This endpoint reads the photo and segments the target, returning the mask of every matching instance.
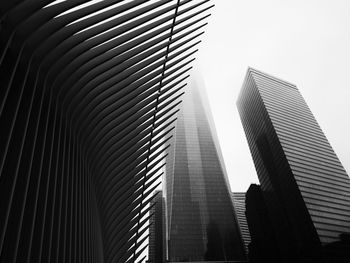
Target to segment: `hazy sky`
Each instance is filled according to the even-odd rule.
[[[205,82],[232,190],[237,191],[246,191],[250,183],[258,181],[253,163],[237,110],[236,102],[248,65],[297,85],[300,91],[346,170],[350,173],[350,143],[349,139],[350,131],[350,86],[349,82],[350,44],[350,0],[344,0],[268,0],[215,0],[215,5],[199,51],[197,68],[201,71]]]

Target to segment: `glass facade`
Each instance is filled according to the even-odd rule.
[[[182,110],[179,115],[173,141],[174,147],[170,149],[167,160],[166,175],[167,230],[168,256],[170,261],[217,261],[240,260],[245,259],[244,249],[233,208],[226,174],[209,110],[209,106],[202,87],[192,81],[185,95]]]
[[[253,69],[248,69],[237,104],[242,122],[261,185],[261,188],[276,231],[278,243],[281,247],[284,254],[293,253],[304,255],[321,245],[339,241],[341,234],[350,233],[350,181],[348,176],[302,96],[295,85],[289,83]]]

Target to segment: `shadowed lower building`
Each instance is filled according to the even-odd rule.
[[[154,198],[150,203],[151,208],[150,211],[151,215],[150,219],[149,236],[149,248],[148,263],[165,263],[165,251],[166,253],[165,246],[165,200],[163,196],[161,190],[156,190],[154,194]]]
[[[231,195],[234,206],[237,219],[241,234],[242,238],[245,248],[246,254],[248,254],[248,246],[251,241],[250,235],[247,222],[246,215],[246,193],[244,192],[232,192]]]
[[[245,214],[250,235],[251,241],[248,246],[248,257],[250,263],[280,262],[280,256],[278,247],[275,236],[275,228],[272,224],[270,218],[264,199],[260,186],[255,184],[251,184],[245,195]]]
[[[273,225],[276,229],[276,238],[284,261],[311,260],[315,254],[319,255],[320,247],[327,247],[338,242],[350,231],[350,181],[347,174],[296,86],[256,70],[249,68],[244,81],[237,104],[240,115],[260,182],[263,194]]]
[[[245,260],[244,248],[234,211],[224,165],[209,110],[209,105],[204,93],[204,86],[192,80],[185,94],[182,110],[179,114],[173,142],[174,147],[170,149],[167,159],[166,174],[167,233],[168,251],[169,262],[216,261]]]

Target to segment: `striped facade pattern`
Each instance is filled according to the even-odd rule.
[[[323,244],[339,241],[340,234],[350,232],[350,179],[296,86],[253,69],[249,69],[237,103],[244,128],[258,174],[262,189],[266,196],[267,205],[275,211],[284,211],[286,217],[279,222],[274,218],[275,226],[289,228],[296,242],[303,245],[319,242]]]
[[[68,1],[37,0],[13,0],[0,2],[0,237],[0,262],[126,262],[143,261],[148,225],[149,202],[162,174],[162,167],[173,128],[191,63],[210,8],[210,1],[172,0],[146,1],[107,0],[101,1],[72,0]]]
[[[246,254],[248,254],[248,246],[251,241],[250,234],[247,221],[246,214],[246,207],[245,203],[246,193],[244,192],[232,192],[231,195],[234,206],[236,216],[241,234],[245,248]]]

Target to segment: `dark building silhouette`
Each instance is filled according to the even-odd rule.
[[[253,263],[276,262],[280,262],[280,256],[275,236],[275,228],[272,224],[269,215],[267,207],[265,203],[263,195],[259,185],[252,184],[247,191],[245,197],[245,203],[246,209],[245,213],[249,230],[251,241],[248,246],[248,254],[249,262]]]
[[[292,262],[303,260],[308,261],[313,260],[320,261],[314,257],[320,256],[320,247],[339,241],[342,234],[350,233],[350,181],[348,176],[296,86],[256,70],[249,68],[242,87],[237,104],[259,179],[265,202],[273,225],[276,229],[276,239],[284,261]]]
[[[42,0],[32,1],[13,0],[0,2],[0,225],[0,262],[136,262],[146,247],[142,245],[147,238],[148,212],[151,197],[161,173],[159,166],[165,158],[165,150],[169,143],[169,131],[173,128],[180,96],[193,58],[209,7],[207,1],[172,1],[168,0],[150,1],[129,1],[113,0],[96,2],[83,0],[65,1]]]
[[[232,200],[234,204],[235,211],[238,222],[239,227],[244,244],[246,254],[248,254],[248,245],[251,241],[250,235],[247,222],[246,215],[246,204],[245,206],[246,193],[244,192],[232,192],[231,194]]]
[[[327,261],[327,262],[338,263],[345,263],[349,262],[350,258],[350,234],[346,233],[342,233],[341,235],[340,233],[340,240],[335,242],[330,243],[325,245],[323,249],[323,253],[324,257]]]
[[[150,210],[151,215],[150,219],[149,236],[149,246],[148,263],[161,263],[165,262],[166,258],[165,237],[165,200],[163,196],[161,190],[156,190],[154,194],[155,197],[153,199],[150,203],[152,207]]]
[[[167,158],[166,175],[167,232],[168,252],[169,262],[216,261],[245,260],[245,256],[243,244],[235,215],[226,173],[213,124],[204,92],[204,86],[192,80],[184,97],[183,107],[179,115],[174,136],[174,147],[169,149],[169,154]]]

